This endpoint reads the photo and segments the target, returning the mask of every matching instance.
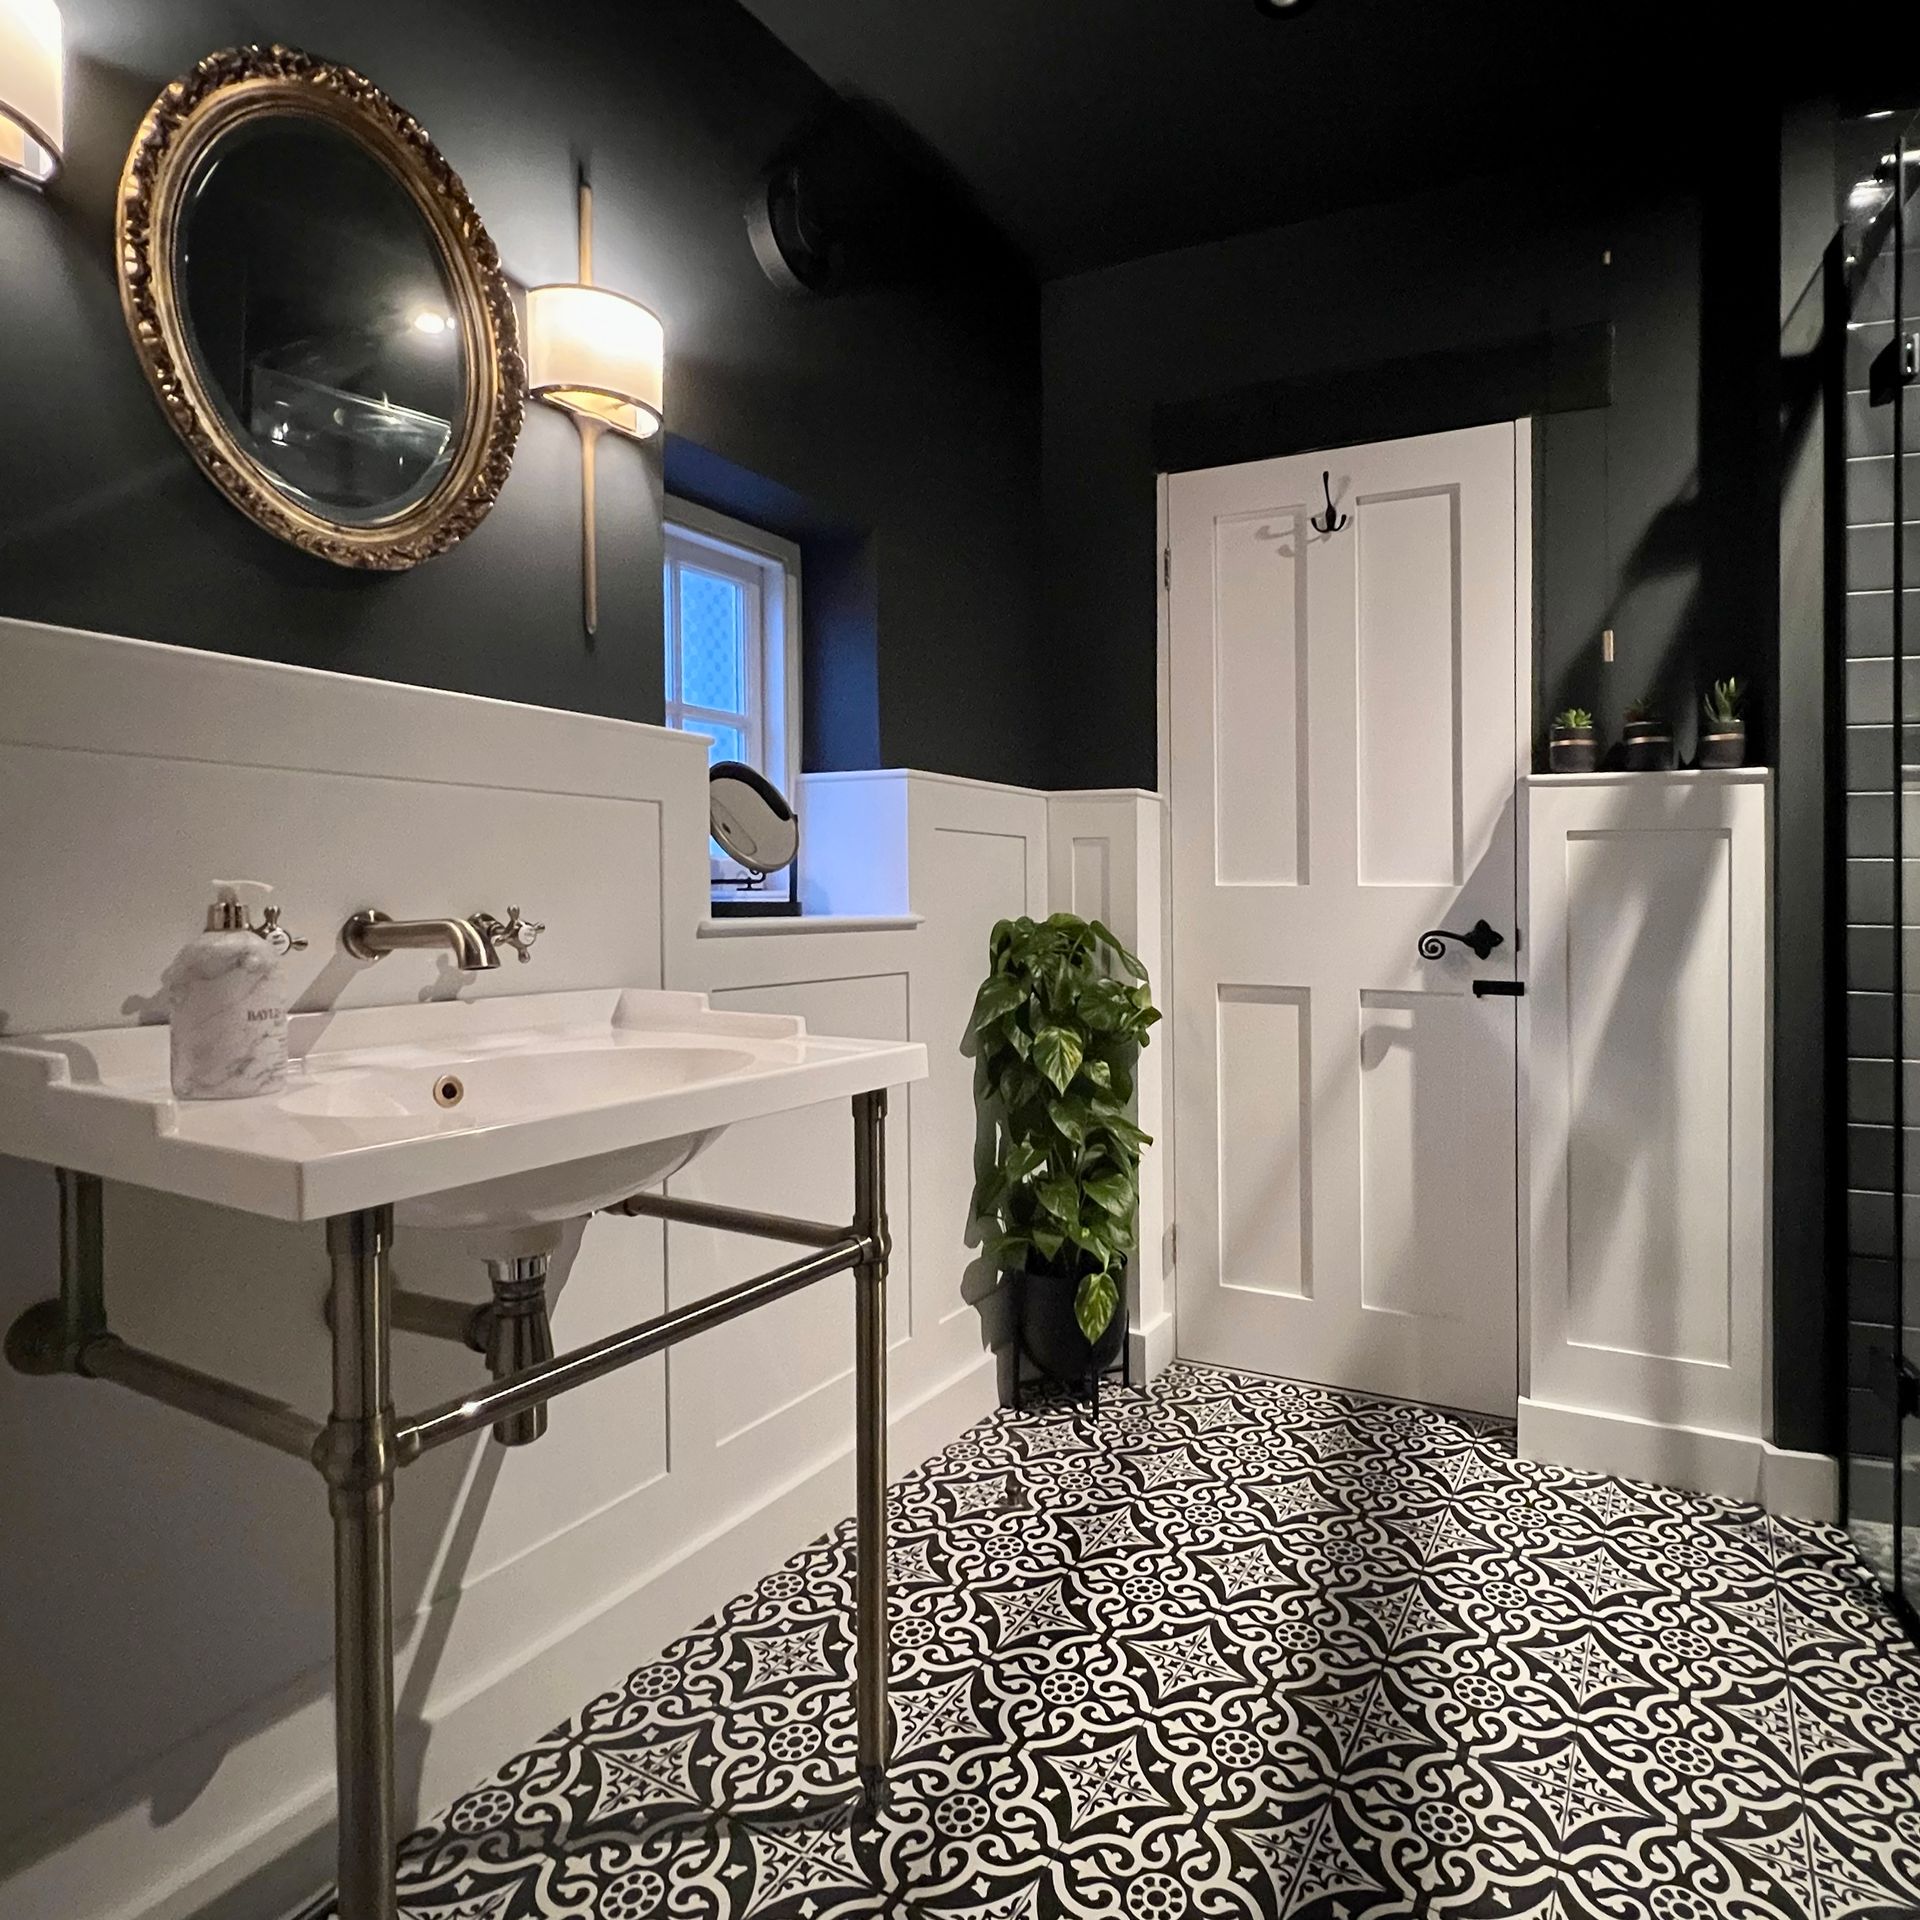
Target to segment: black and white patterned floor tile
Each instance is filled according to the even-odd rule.
[[[1843,1534],[1745,1507],[1517,1461],[1500,1423],[1183,1363],[1145,1389],[1111,1395],[1097,1424],[1067,1409],[992,1416],[896,1488],[891,1506],[896,1744],[890,1806],[870,1824],[851,1814],[850,1528],[814,1545],[410,1838],[400,1889],[408,1920],[760,1920],[1045,1920],[1228,1920],[1525,1915],[1541,1920],[1876,1920],[1920,1914],[1920,1665]]]

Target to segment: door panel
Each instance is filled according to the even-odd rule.
[[[1307,783],[1310,758],[1307,744],[1306,653],[1299,643],[1306,626],[1306,571],[1299,558],[1307,508],[1295,502],[1278,511],[1221,517],[1214,523],[1211,558],[1219,616],[1215,629],[1214,691],[1217,758],[1215,789],[1217,876],[1222,885],[1296,885],[1307,879]]]
[[[1514,977],[1518,430],[1502,426],[1174,477],[1167,483],[1172,570],[1167,622],[1179,1220],[1179,1342],[1182,1353],[1384,1393],[1507,1412],[1515,1405],[1516,1238],[1514,1001],[1472,996],[1472,980]],[[1451,944],[1437,962],[1418,955],[1419,935],[1485,917],[1507,942],[1482,963]],[[1325,466],[1348,523],[1329,535],[1312,527]]]
[[[1220,987],[1216,1022],[1219,1102],[1225,1120],[1219,1162],[1220,1269],[1223,1285],[1297,1297],[1311,1297],[1312,1263],[1308,1232],[1306,1155],[1311,1097],[1308,995],[1286,987]]]

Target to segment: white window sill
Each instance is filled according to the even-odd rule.
[[[720,938],[910,930],[923,924],[924,917],[916,914],[867,916],[859,915],[799,915],[730,916],[725,918],[703,918],[695,928],[699,938]]]

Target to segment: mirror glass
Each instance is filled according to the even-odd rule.
[[[305,113],[278,113],[236,124],[211,141],[187,185],[176,229],[175,266],[185,331],[204,383],[239,442],[284,492],[328,520],[351,526],[375,526],[430,495],[448,467],[467,407],[470,372],[456,302],[429,222],[404,183],[342,128]]]
[[[712,836],[728,855],[753,872],[767,875],[792,864],[798,853],[798,825],[794,813],[777,789],[744,763],[724,761],[713,766],[708,777]]]

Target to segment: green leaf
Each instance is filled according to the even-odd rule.
[[[1097,1122],[1120,1139],[1136,1147],[1151,1144],[1153,1138],[1140,1129],[1124,1109],[1114,1102],[1102,1099],[1097,1099],[1090,1103],[1090,1111]]]
[[[1093,1030],[1106,1033],[1126,1032],[1136,1017],[1134,991],[1115,979],[1099,979],[1087,986],[1077,999],[1075,1010],[1082,1021]]]
[[[1111,1271],[1102,1271],[1082,1276],[1078,1284],[1074,1306],[1076,1320],[1084,1337],[1091,1343],[1097,1343],[1106,1331],[1118,1306],[1118,1289]]]
[[[977,995],[970,1020],[970,1031],[977,1033],[1019,1006],[1026,996],[1019,983],[1003,975],[993,975],[983,982]]]
[[[1110,1214],[1124,1220],[1131,1215],[1135,1202],[1135,1186],[1132,1180],[1118,1172],[1086,1179],[1082,1183],[1084,1191]]]
[[[1009,1187],[1025,1182],[1046,1163],[1046,1150],[1034,1141],[1026,1140],[1014,1144],[1008,1152],[1002,1167],[1002,1173]]]
[[[1083,1145],[1092,1117],[1090,1109],[1084,1101],[1072,1100],[1057,1100],[1049,1103],[1048,1110],[1049,1117],[1056,1131],[1077,1148]]]
[[[1041,1205],[1046,1211],[1064,1224],[1070,1225],[1077,1220],[1079,1212],[1079,1188],[1077,1182],[1069,1178],[1054,1175],[1035,1182],[1033,1190]]]
[[[1084,1057],[1084,1046],[1078,1034],[1058,1025],[1047,1025],[1035,1033],[1031,1057],[1034,1064],[1061,1093],[1065,1093]]]
[[[1047,1227],[1037,1225],[1031,1229],[1030,1238],[1033,1246],[1048,1262],[1057,1259],[1065,1243],[1065,1235]]]
[[[1096,919],[1090,923],[1092,932],[1104,943],[1125,970],[1138,981],[1145,982],[1147,978],[1147,970],[1138,957],[1131,953],[1103,923]]]
[[[1030,1057],[1033,1038],[1019,1022],[1017,1016],[1010,1016],[1003,1021],[998,1031],[1000,1036],[1023,1061]]]
[[[995,1091],[1002,1104],[1010,1113],[1036,1097],[1046,1084],[1017,1058],[1008,1062],[1000,1069],[995,1082]]]
[[[1113,1090],[1113,1071],[1110,1061],[1096,1057],[1088,1057],[1083,1060],[1081,1071],[1082,1077],[1102,1092],[1111,1094]]]
[[[997,1214],[1007,1198],[1012,1184],[1002,1168],[990,1168],[979,1176],[974,1189],[971,1206],[972,1217],[976,1219],[991,1217]]]
[[[1024,1268],[1031,1243],[1029,1236],[1016,1232],[1004,1232],[988,1236],[981,1246],[981,1256],[1002,1271],[1018,1271]]]

